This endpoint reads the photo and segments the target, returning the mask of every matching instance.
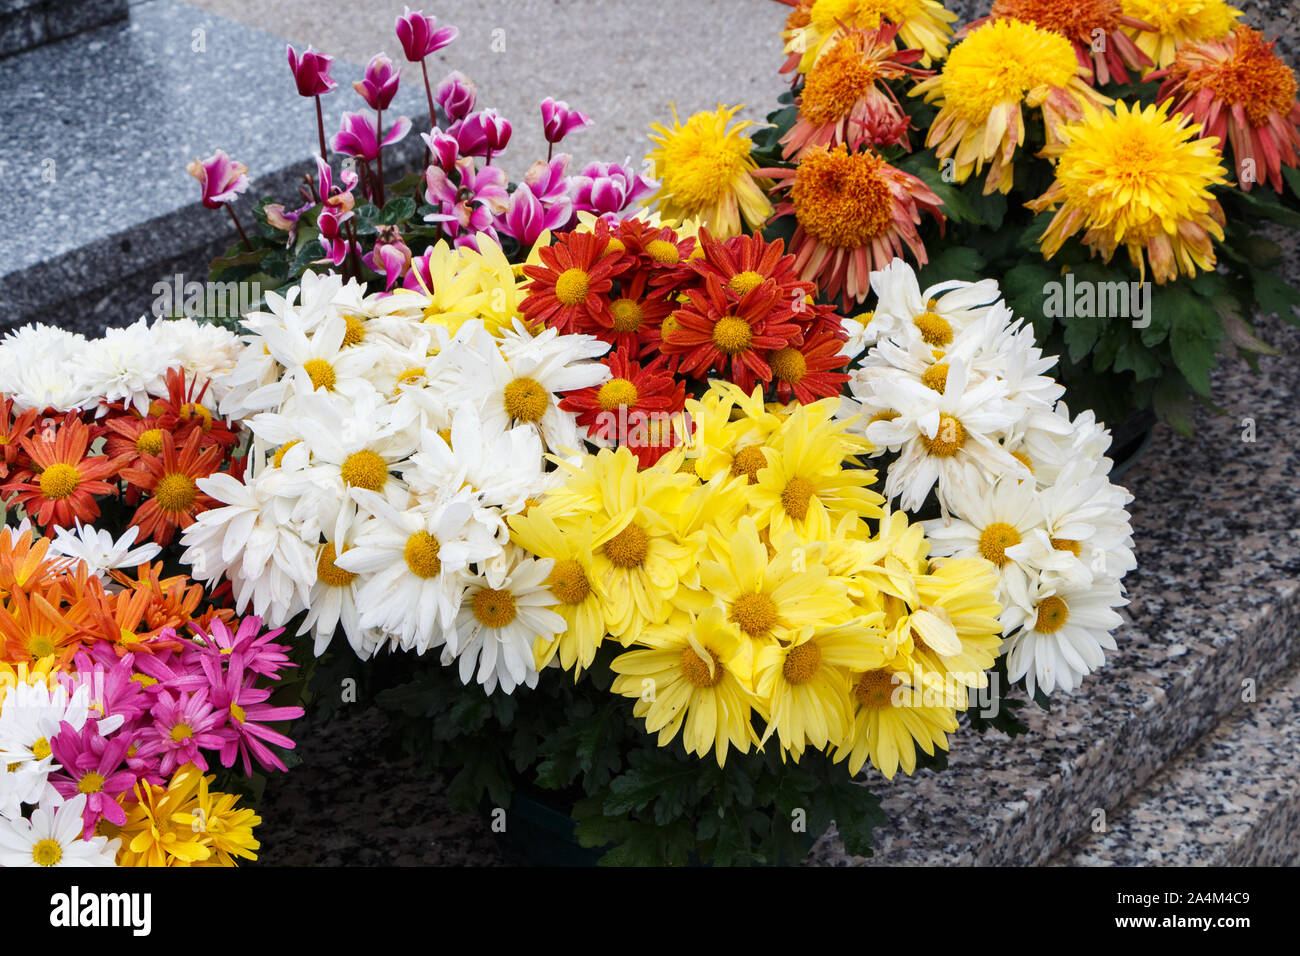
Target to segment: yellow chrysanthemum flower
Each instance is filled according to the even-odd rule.
[[[7,691],[20,685],[49,687],[51,676],[57,668],[57,656],[47,655],[33,662],[20,661],[15,664],[0,659],[0,709],[2,709]]]
[[[509,517],[512,541],[538,557],[554,559],[554,564],[546,585],[559,601],[551,608],[565,619],[568,627],[553,640],[538,638],[534,645],[535,664],[539,671],[558,655],[561,666],[574,674],[575,683],[583,671],[590,666],[605,635],[604,596],[602,584],[593,567],[592,528],[590,522],[568,522],[567,530],[562,530],[544,507],[534,507],[523,513]]]
[[[153,867],[187,866],[206,861],[212,854],[207,835],[191,824],[180,824],[176,818],[192,813],[198,805],[196,798],[197,779],[201,775],[194,765],[188,764],[176,772],[164,788],[139,780],[134,790],[135,803],[126,803],[126,822],[120,827],[104,822],[99,824],[99,833],[110,838],[120,836],[122,841],[117,860],[118,866]]]
[[[994,567],[981,557],[936,562],[931,573],[916,576],[916,602],[903,609],[894,602],[887,602],[885,627],[925,689],[941,691],[946,706],[965,707],[967,700],[966,688],[988,686],[987,669],[994,665],[1002,642],[1001,607],[994,596],[998,584]]]
[[[752,663],[751,642],[742,637],[718,608],[710,608],[696,618],[679,612],[668,625],[652,628],[637,637],[638,647],[612,660],[610,667],[616,674],[611,691],[637,700],[633,715],[646,720],[647,733],[658,733],[658,746],[667,746],[681,729],[686,751],[703,757],[713,750],[719,766],[724,766],[730,748],[746,753],[758,740],[750,719],[754,699],[750,687]]]
[[[413,268],[412,273],[421,287],[420,292],[399,287],[388,300],[389,312],[406,314],[430,324],[442,325],[454,334],[466,321],[480,318],[489,334],[497,335],[519,316],[518,306],[523,294],[523,283],[497,243],[484,235],[478,250],[468,247],[455,247],[440,239],[431,249],[427,259],[428,283],[421,268]]]
[[[907,673],[886,667],[854,675],[851,691],[852,707],[852,728],[849,740],[835,751],[834,758],[837,762],[848,758],[849,773],[856,775],[868,759],[887,779],[892,779],[900,766],[909,776],[915,769],[917,744],[926,754],[933,755],[935,747],[948,750],[947,734],[959,729],[955,709],[928,702],[924,694],[912,687]]]
[[[1127,29],[1139,48],[1162,70],[1174,61],[1179,47],[1185,43],[1222,38],[1231,32],[1242,12],[1222,0],[1122,0],[1123,14],[1152,25],[1154,31]]]
[[[728,108],[720,104],[715,112],[697,112],[682,125],[673,106],[673,129],[654,123],[650,138],[658,147],[646,155],[653,164],[653,176],[661,181],[658,192],[646,202],[655,204],[662,216],[681,220],[696,218],[715,238],[724,239],[742,234],[742,223],[752,229],[760,229],[774,209],[765,192],[768,183],[753,176],[756,164],[751,157],[751,141],[744,131],[754,124],[746,120],[728,127],[740,106]]]
[[[1081,122],[1061,128],[1062,143],[1043,152],[1056,158],[1056,179],[1046,193],[1025,205],[1035,212],[1060,207],[1039,241],[1045,259],[1051,259],[1068,237],[1084,229],[1083,242],[1108,263],[1121,244],[1144,280],[1147,259],[1158,284],[1215,267],[1212,238],[1222,240],[1223,212],[1209,189],[1227,182],[1216,139],[1199,137],[1201,127],[1182,114],[1169,115],[1169,102],[1144,108],[1118,103],[1114,112],[1088,110]]]
[[[187,808],[172,815],[173,822],[200,834],[211,851],[211,856],[194,864],[209,867],[233,867],[238,865],[235,857],[256,861],[260,843],[252,834],[253,828],[261,824],[261,817],[252,809],[237,806],[239,798],[232,794],[209,790],[215,775],[200,776],[194,771],[177,775],[192,797],[186,797]]]
[[[546,510],[565,533],[590,520],[592,527],[592,575],[600,582],[606,630],[626,644],[646,627],[666,621],[672,609],[671,602],[683,577],[693,573],[699,551],[703,546],[702,536],[684,541],[676,532],[672,519],[695,484],[695,478],[656,467],[639,471],[637,458],[625,446],[614,450],[605,449],[572,462],[556,461],[568,476],[565,484],[547,493],[539,507]]]
[[[705,481],[724,471],[736,477],[744,476],[750,484],[756,483],[758,470],[767,464],[762,447],[781,425],[781,418],[767,411],[763,403],[761,385],[750,395],[733,383],[715,379],[699,400],[687,399],[686,410],[695,428],[686,455],[695,459],[694,472]]]
[[[1013,160],[1016,149],[1027,140],[1022,107],[1042,109],[1048,144],[1055,142],[1060,123],[1079,117],[1087,104],[1106,105],[1113,101],[1089,87],[1090,70],[1080,64],[1069,39],[1016,19],[990,21],[977,29],[953,49],[940,74],[916,84],[910,95],[924,95],[927,102],[940,102],[940,110],[927,133],[926,146],[934,148],[940,161],[951,160],[954,179],[960,183],[990,164],[983,192],[1009,192],[1013,184]]]
[[[953,33],[952,25],[958,17],[936,0],[802,0],[783,31],[784,51],[790,58],[785,69],[795,68],[802,73],[808,72],[843,33],[842,27],[853,29],[876,29],[884,19],[899,26],[897,43],[901,49],[913,48],[923,50],[921,64],[928,67],[932,61],[944,58]]]
[[[755,689],[768,722],[762,743],[777,734],[783,755],[789,753],[797,762],[808,745],[820,750],[843,744],[852,730],[850,690],[853,673],[882,667],[886,660],[886,642],[877,625],[881,622],[879,616],[829,628],[806,628],[788,646],[776,643],[760,647],[754,656]]]

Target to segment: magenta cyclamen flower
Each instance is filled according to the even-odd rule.
[[[133,741],[132,735],[120,733],[109,740],[101,736],[92,721],[87,721],[80,731],[65,721],[60,723],[60,732],[50,740],[51,751],[61,769],[49,778],[56,791],[67,801],[82,792],[87,798],[83,813],[83,838],[89,838],[101,818],[118,825],[125,824],[125,812],[116,797],[136,786],[137,774],[121,766]]]
[[[390,293],[394,284],[408,268],[412,259],[412,252],[402,239],[397,227],[381,225],[372,251],[364,256],[362,260],[367,267],[385,276],[386,284],[385,291]]]
[[[562,153],[557,155],[549,161],[538,160],[526,171],[523,180],[531,190],[535,197],[545,204],[551,204],[569,197],[570,184],[567,172],[571,158],[568,154]]]
[[[581,173],[570,178],[575,210],[594,213],[606,219],[617,219],[634,203],[653,192],[656,186],[653,180],[633,172],[621,164],[594,162],[583,169]]]
[[[434,100],[447,116],[449,122],[454,123],[465,118],[474,110],[476,103],[476,88],[472,80],[457,71],[451,71],[438,85],[434,93]]]
[[[380,111],[387,110],[398,90],[400,79],[400,73],[389,58],[384,53],[378,53],[369,60],[362,80],[354,82],[353,87],[363,98],[371,108]]]
[[[541,111],[543,119],[544,135],[547,142],[553,144],[559,143],[569,133],[592,125],[590,118],[583,113],[570,109],[567,103],[548,97],[541,102]]]
[[[505,212],[509,204],[506,174],[498,167],[487,167],[476,171],[472,159],[462,158],[455,166],[455,178],[437,166],[430,166],[426,172],[425,201],[437,208],[437,212],[425,216],[425,221],[442,222],[444,229],[457,245],[476,245],[475,233],[487,232],[495,236],[494,217]]]
[[[209,767],[202,750],[220,751],[233,732],[225,727],[227,714],[223,711],[215,711],[208,699],[208,691],[204,689],[193,693],[161,691],[151,711],[154,724],[141,730],[140,751],[146,755],[160,755],[159,772],[168,778],[176,768],[193,762],[203,771]]]
[[[521,184],[512,195],[510,207],[506,214],[498,218],[497,224],[499,229],[519,241],[524,248],[531,247],[545,231],[558,229],[568,224],[572,214],[572,205],[567,196],[548,206],[543,204],[526,184]]]
[[[421,11],[412,12],[406,6],[404,14],[396,19],[395,26],[396,35],[401,43],[405,57],[411,62],[419,62],[429,55],[447,46],[457,38],[459,30],[453,26],[437,28],[435,17],[427,16]]]
[[[319,231],[319,239],[327,259],[336,267],[341,265],[354,247],[351,241],[342,236],[342,225],[354,216],[352,212],[343,213],[333,208],[327,207],[319,214],[317,224]]]
[[[456,138],[439,129],[435,128],[429,133],[420,134],[428,149],[433,162],[445,171],[451,171],[459,157],[459,144]]]
[[[511,124],[494,109],[489,108],[469,115],[449,128],[449,132],[456,137],[462,156],[490,156],[503,150],[509,142],[512,131]]]
[[[310,47],[300,56],[291,45],[287,45],[287,59],[295,80],[299,94],[305,97],[319,96],[336,88],[337,84],[329,75],[333,57],[315,52]]]
[[[187,172],[200,182],[202,189],[202,202],[205,207],[215,209],[226,203],[230,203],[240,194],[247,190],[249,183],[247,175],[248,169],[244,164],[232,161],[223,150],[217,149],[212,156],[205,160],[195,159],[187,166]]]
[[[397,119],[384,137],[382,144],[378,138],[378,130],[374,117],[366,113],[344,113],[339,132],[334,138],[331,145],[335,151],[345,153],[366,162],[371,162],[377,159],[381,148],[394,144],[404,138],[410,130],[411,123],[408,117],[402,116]]]

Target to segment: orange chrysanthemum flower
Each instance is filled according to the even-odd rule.
[[[101,514],[95,496],[116,494],[116,489],[104,479],[116,474],[117,463],[105,456],[88,456],[87,451],[94,437],[91,428],[71,412],[55,428],[21,439],[21,446],[31,460],[31,466],[16,473],[16,480],[5,484],[0,490],[17,492],[15,501],[49,537],[56,527],[73,527],[75,521],[91,523]]]
[[[892,166],[873,153],[851,154],[843,144],[833,149],[818,148],[807,150],[796,169],[770,169],[763,173],[777,181],[777,190],[788,189],[787,199],[776,207],[775,218],[792,214],[798,223],[790,245],[801,279],[815,282],[829,300],[844,296],[849,303],[867,298],[871,270],[882,268],[908,248],[921,266],[929,260],[917,229],[924,211],[943,224],[942,200],[918,178]]]
[[[1081,69],[1089,72],[1096,85],[1105,85],[1113,80],[1120,83],[1130,83],[1129,68],[1141,74],[1142,70],[1153,65],[1152,59],[1143,52],[1125,28],[1137,36],[1155,30],[1153,26],[1124,12],[1121,0],[994,0],[989,16],[973,21],[959,32],[959,38],[991,20],[1016,19],[1060,35],[1072,43]]]
[[[1203,127],[1203,134],[1231,144],[1239,184],[1248,192],[1256,181],[1267,180],[1277,192],[1282,192],[1281,165],[1296,168],[1300,149],[1300,105],[1296,75],[1274,52],[1274,42],[1266,42],[1257,31],[1240,25],[1225,38],[1187,45],[1179,50],[1172,66],[1149,77],[1164,79],[1158,93],[1158,102],[1172,101],[1172,111],[1187,114]]]
[[[786,160],[813,146],[834,146],[845,142],[853,152],[865,145],[879,148],[899,144],[910,150],[908,138],[909,119],[886,81],[929,75],[929,71],[911,66],[921,57],[921,50],[896,50],[894,39],[898,30],[897,24],[884,23],[876,30],[851,30],[830,49],[809,72],[797,103],[799,114],[796,122],[781,140]]]
[[[6,527],[0,530],[0,599],[15,591],[38,591],[52,586],[59,576],[58,562],[48,556],[49,538],[37,537]]]
[[[134,578],[121,571],[111,571],[110,576],[124,589],[145,594],[147,598],[142,619],[145,631],[156,636],[169,627],[181,633],[194,622],[205,623],[215,616],[227,622],[232,619],[231,612],[222,612],[215,615],[207,612],[198,618],[193,617],[204,597],[204,588],[184,575],[162,578],[163,566],[161,562],[145,562],[135,569]]]
[[[39,593],[13,592],[5,602],[4,612],[0,612],[0,639],[3,643],[4,658],[11,662],[26,661],[33,662],[52,655],[60,665],[67,663],[82,645],[81,640],[93,606],[91,601],[85,598],[67,607],[60,606],[55,588],[55,604]]]
[[[140,534],[162,545],[169,544],[179,527],[183,530],[193,523],[195,515],[213,506],[214,500],[199,490],[195,480],[208,476],[218,469],[223,450],[217,444],[202,450],[203,433],[197,429],[192,431],[186,444],[178,451],[171,435],[164,430],[162,454],[142,461],[138,467],[122,469],[122,478],[151,494],[137,510],[129,526],[140,528]]]
[[[38,411],[30,408],[15,415],[13,411],[13,399],[6,397],[0,403],[0,480],[6,479],[22,457],[21,440],[30,436],[35,425]]]

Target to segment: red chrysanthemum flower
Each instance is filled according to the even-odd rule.
[[[638,270],[647,273],[649,286],[664,296],[695,279],[689,262],[699,255],[694,237],[681,237],[669,226],[655,226],[638,219],[626,219],[619,222],[615,238],[634,259],[625,266],[625,270]],[[624,279],[631,277],[625,273]]]
[[[22,439],[20,444],[31,464],[17,472],[15,481],[6,484],[0,490],[17,493],[15,500],[48,536],[52,536],[56,526],[73,527],[75,522],[92,523],[101,514],[95,496],[116,494],[116,489],[104,479],[114,476],[118,464],[105,456],[88,456],[87,451],[94,438],[93,430],[72,412],[58,425]]]
[[[604,341],[610,342],[614,349],[623,349],[634,355],[644,355],[658,350],[660,339],[659,328],[663,321],[677,306],[677,302],[661,294],[650,293],[647,288],[650,276],[647,272],[638,270],[628,279],[620,279],[618,290],[610,295],[609,310],[612,321],[611,327],[588,330]]]
[[[678,442],[671,418],[685,407],[685,384],[664,369],[662,357],[642,366],[625,351],[617,351],[607,361],[612,377],[603,384],[566,393],[558,407],[576,413],[577,422],[596,440],[627,446],[636,456],[642,467],[650,466]]]
[[[178,528],[183,529],[193,523],[195,515],[213,506],[216,502],[197,488],[196,479],[206,477],[216,471],[222,456],[222,449],[217,444],[201,449],[203,433],[197,429],[192,431],[185,445],[178,451],[170,433],[164,431],[162,454],[143,460],[138,467],[121,469],[121,477],[150,494],[148,500],[138,508],[129,526],[139,527],[141,536],[151,538],[160,545],[169,544]]]
[[[205,380],[200,388],[192,378],[187,384],[184,369],[172,368],[167,371],[165,379],[169,397],[152,402],[149,415],[157,419],[159,429],[171,433],[176,444],[184,445],[193,431],[200,431],[204,437],[201,443],[204,448],[215,443],[226,451],[238,443],[239,435],[226,421],[217,416],[202,402],[211,382]]]
[[[765,281],[772,280],[777,284],[776,307],[789,315],[801,313],[817,289],[814,283],[800,279],[795,270],[795,257],[785,252],[784,240],[765,241],[759,236],[738,236],[719,242],[705,230],[700,231],[701,256],[691,262],[692,269],[701,276],[716,278],[735,302]]]
[[[146,459],[161,454],[163,445],[163,431],[157,418],[151,415],[142,418],[133,411],[125,410],[119,414],[100,420],[105,433],[105,452],[119,464],[119,468],[139,468]],[[139,486],[128,484],[123,499],[132,506],[138,502],[141,492]]]
[[[21,443],[23,439],[30,436],[35,426],[38,413],[36,409],[29,409],[14,415],[13,410],[13,399],[6,397],[0,404],[0,480],[8,478],[11,470],[15,470],[23,457]]]
[[[704,289],[688,289],[689,304],[673,313],[674,327],[664,334],[662,349],[666,354],[681,354],[680,372],[703,378],[711,371],[721,372],[746,391],[752,390],[756,381],[769,382],[773,373],[764,356],[783,347],[799,335],[799,328],[775,309],[778,292],[776,281],[767,280],[743,295],[738,301],[732,299],[718,279],[712,276],[704,278]]]
[[[1281,165],[1296,168],[1300,151],[1300,104],[1295,73],[1274,53],[1273,45],[1252,29],[1241,24],[1227,37],[1182,46],[1170,68],[1150,74],[1147,79],[1163,79],[1156,102],[1173,99],[1172,111],[1190,115],[1202,128],[1201,137],[1217,137],[1220,144],[1231,143],[1239,183],[1248,192],[1254,182],[1267,180],[1278,193],[1282,191]]]
[[[519,310],[530,323],[541,322],[566,334],[594,325],[607,328],[612,326],[608,296],[613,284],[613,276],[625,268],[626,260],[618,248],[610,250],[610,239],[604,229],[593,232],[572,232],[556,234],[554,244],[538,249],[543,265],[524,265],[522,273],[531,280]]]
[[[839,396],[850,375],[843,371],[847,364],[848,358],[840,354],[844,339],[823,329],[812,335],[800,345],[791,344],[775,351],[768,358],[778,398],[782,401],[790,401],[792,397],[802,403],[810,403],[826,397]]]

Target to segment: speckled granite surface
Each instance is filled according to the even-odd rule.
[[[1158,774],[1138,795],[1104,819],[1104,832],[1092,832],[1052,860],[1054,865],[1113,866],[1150,865],[1173,866],[1216,865],[1300,865],[1300,668],[1260,685],[1254,702],[1238,700],[1228,718]]]

